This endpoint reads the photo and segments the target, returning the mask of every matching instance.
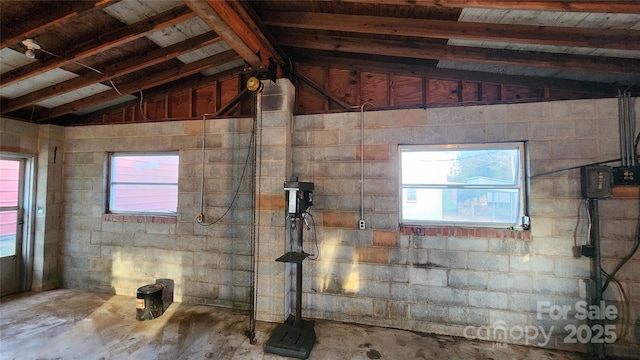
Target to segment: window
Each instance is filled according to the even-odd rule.
[[[112,153],[110,158],[109,198],[108,211],[114,213],[170,214],[174,216],[177,211],[178,179],[178,172],[179,158],[177,153],[147,153],[143,154],[123,153]]]
[[[401,225],[456,225],[498,227],[522,226],[526,205],[524,143],[498,143],[494,144],[470,145],[408,146],[399,146],[401,182]]]

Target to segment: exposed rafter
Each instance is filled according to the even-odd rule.
[[[240,24],[229,19],[233,13],[226,5],[215,4],[219,1],[185,0],[185,2],[190,9],[202,19],[217,33],[250,65],[255,68],[259,68],[266,65],[262,60],[259,54],[260,48],[254,48],[250,45],[256,45],[246,35],[248,31],[239,33],[234,27],[238,27]],[[225,11],[215,9],[224,7]],[[236,13],[234,17],[239,17]]]
[[[541,0],[537,1],[517,0],[338,0],[342,2],[348,2],[370,4],[403,5],[435,6],[439,7],[466,8],[511,9],[542,11],[562,11],[583,12],[606,13],[628,13],[635,14],[640,13],[640,3],[635,0],[612,0],[608,1],[592,0]]]
[[[63,67],[91,56],[126,43],[140,38],[155,30],[170,26],[196,16],[183,6],[158,15],[152,18],[144,20],[123,28],[115,30],[88,43],[80,45],[67,53],[61,58],[54,58],[44,61],[38,61],[16,69],[2,75],[0,79],[0,85],[6,86],[53,69]]]
[[[280,45],[302,48],[332,51],[370,54],[422,59],[466,61],[485,63],[513,65],[596,72],[624,74],[631,73],[640,73],[640,60],[634,59],[589,56],[495,49],[440,45],[431,43],[414,41],[407,42],[383,40],[314,35],[287,34],[279,37]]]
[[[262,23],[272,26],[301,29],[328,30],[370,34],[424,38],[482,40],[576,47],[582,47],[629,50],[640,50],[640,31],[634,30],[577,28],[523,25],[478,23],[438,20],[384,17],[340,14],[266,11],[263,15]]]
[[[160,72],[142,80],[119,86],[118,89],[121,94],[132,94],[136,92],[152,88],[196,73],[208,69],[217,64],[230,62],[240,58],[233,50],[229,50],[210,57],[175,68]],[[115,91],[105,91],[100,93],[47,110],[37,113],[39,122],[58,117],[79,110],[97,105],[114,99],[122,95]]]
[[[0,22],[0,27],[2,35],[0,42],[0,48],[4,48],[28,38],[32,38],[46,31],[48,31],[70,20],[81,16],[93,11],[98,11],[104,8],[120,1],[121,0],[101,0],[97,1],[77,1],[69,3],[57,3],[49,8],[49,11],[38,14],[38,16],[32,16],[28,18],[22,18],[19,24],[13,24],[10,29],[4,21]]]
[[[61,93],[65,93],[71,91],[96,83],[105,81],[137,71],[160,63],[176,57],[186,52],[195,50],[222,40],[214,32],[209,32],[189,39],[168,47],[155,50],[143,55],[137,56],[128,60],[108,66],[103,69],[102,73],[92,72],[87,73],[82,76],[71,79],[25,95],[18,98],[5,100],[0,104],[2,114],[7,113],[28,106],[55,96]]]

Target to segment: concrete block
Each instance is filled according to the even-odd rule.
[[[467,267],[467,253],[460,251],[438,250],[429,250],[429,262],[432,266],[448,268],[462,268],[462,269]]]
[[[459,289],[455,289],[447,287],[441,287],[429,286],[427,294],[427,302],[434,304],[444,305],[451,306],[468,306],[468,290]]]
[[[530,251],[530,242],[525,240],[503,239],[488,239],[489,251],[490,253],[509,254],[528,254]]]
[[[589,278],[590,276],[591,268],[590,259],[583,257],[579,258],[559,257],[555,257],[554,274],[561,277],[572,277]]]
[[[509,298],[507,293],[499,292],[493,292],[473,290],[469,290],[468,297],[469,295],[469,306],[480,308],[489,309],[496,309],[503,310],[508,309],[509,305]]]
[[[501,291],[508,292],[531,292],[531,278],[529,275],[525,275],[502,273],[490,273],[488,277],[489,287],[488,285],[489,290]]]
[[[448,319],[450,323],[456,324],[460,324],[470,326],[483,326],[488,325],[489,314],[487,310],[483,310],[475,308],[459,307],[449,307],[448,312]]]
[[[336,296],[337,309],[338,311],[344,313],[354,316],[370,315],[373,311],[373,299],[367,298],[358,298],[354,297]]]
[[[529,126],[531,133],[530,139],[535,140],[558,139],[572,139],[574,136],[574,125],[573,121],[561,120],[558,121],[531,122]]]
[[[413,288],[417,285],[410,286],[406,283],[391,283],[391,289],[392,299],[400,302],[407,301],[413,298]],[[416,289],[417,293],[415,295],[417,299],[424,300],[426,288],[422,288],[421,290],[417,290],[421,288],[418,286]]]
[[[486,289],[488,285],[488,274],[485,272],[451,269],[453,270],[449,270],[448,285],[453,288],[483,289]]]
[[[447,249],[448,245],[447,237],[443,236],[413,236],[413,247],[421,249]]]
[[[535,237],[532,241],[532,250],[533,254],[561,256],[569,257],[573,255],[573,249],[574,243],[573,239],[569,238],[538,237]]]
[[[488,240],[486,239],[466,238],[452,237],[447,237],[447,248],[450,250],[473,251],[481,251],[486,252],[488,249]],[[470,256],[474,256],[471,253]]]
[[[436,322],[443,323],[448,321],[448,307],[444,306],[440,306],[421,304],[409,304],[409,314],[410,318],[414,320]]]
[[[517,122],[522,121],[534,121],[543,120],[549,117],[551,111],[549,103],[541,103],[537,102],[535,103],[515,104],[511,104],[507,105],[507,118],[511,121]]]
[[[535,274],[549,274],[553,273],[553,257],[542,255],[532,255],[529,254],[525,255],[511,255],[509,261],[509,271],[515,273],[523,272]]]
[[[413,267],[409,269],[409,283],[413,284],[435,286],[447,286],[447,270],[434,268],[419,268]]]
[[[508,255],[501,255],[489,253],[473,253],[468,256],[468,269],[476,270],[491,271],[497,271],[504,272],[508,271],[509,263],[509,259]]]
[[[534,293],[552,294],[557,295],[574,296],[578,296],[578,280],[576,279],[545,276],[534,276],[532,284],[532,289]]]
[[[497,322],[501,322],[509,328],[517,326],[524,327],[532,324],[532,320],[531,320],[529,315],[517,312],[513,312],[497,310],[489,310],[489,320],[490,324],[496,324]]]

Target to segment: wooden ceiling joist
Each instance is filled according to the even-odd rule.
[[[6,73],[0,78],[0,85],[6,86],[36,75],[77,62],[83,59],[142,37],[153,31],[182,22],[196,16],[184,6],[179,7],[133,24],[106,34],[88,43],[80,45],[75,50],[71,50],[66,54],[73,54],[60,58],[54,57],[44,61],[38,61],[16,69]],[[46,49],[46,44],[40,44],[44,48]]]
[[[253,67],[258,69],[263,65],[260,56],[258,55],[259,49],[254,49],[247,43],[248,39],[243,39],[224,18],[214,8],[216,1],[188,0],[184,0],[188,7],[208,25],[212,29],[221,36],[227,44],[240,55],[240,57]],[[228,14],[225,15],[228,19]]]
[[[89,72],[83,75],[48,87],[25,95],[14,99],[7,99],[0,104],[2,114],[10,112],[56,96],[60,94],[75,90],[95,83],[107,81],[163,62],[176,57],[186,52],[198,49],[220,41],[222,39],[212,32],[208,32],[173,45],[155,50],[143,55],[136,56],[125,61],[110,65],[104,68],[103,73]]]
[[[264,11],[262,22],[267,25],[281,27],[300,29],[325,30],[395,36],[404,36],[420,38],[459,39],[497,41],[562,46],[631,50],[640,50],[640,31],[633,30],[555,27],[527,25],[499,24],[464,22],[440,20],[400,18],[373,16],[301,12],[286,12]]]
[[[119,86],[118,92],[109,90],[47,110],[38,113],[36,118],[41,122],[67,114],[76,111],[103,103],[117,98],[123,94],[131,94],[158,86],[199,72],[220,64],[238,60],[240,57],[232,49],[224,52],[178,67],[157,73],[152,76],[139,81]]]
[[[577,55],[508,50],[457,46],[449,46],[417,41],[405,42],[374,39],[352,38],[318,35],[305,35],[288,33],[278,37],[279,42],[282,46],[331,51],[346,52],[407,58],[462,61],[496,64],[512,65],[595,72],[624,74],[640,72],[640,60],[635,59],[604,57],[596,57]]]
[[[366,4],[403,5],[431,6],[457,8],[478,8],[539,11],[559,11],[582,12],[605,13],[626,13],[635,14],[640,13],[640,3],[635,0],[612,0],[608,1],[594,0],[540,0],[536,1],[518,0],[340,0],[338,1]]]
[[[97,11],[120,1],[121,0],[101,0],[97,1],[77,1],[65,3],[57,2],[55,6],[51,6],[47,12],[39,13],[38,16],[33,16],[26,18],[21,18],[19,23],[14,22],[10,23],[4,19],[0,23],[0,27],[2,35],[0,42],[0,48],[4,48],[22,41],[28,38],[32,38],[64,23],[92,11]]]

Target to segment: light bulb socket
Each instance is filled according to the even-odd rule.
[[[27,51],[26,49],[25,56],[30,59],[34,59],[36,56],[34,50],[30,49],[28,49]]]

